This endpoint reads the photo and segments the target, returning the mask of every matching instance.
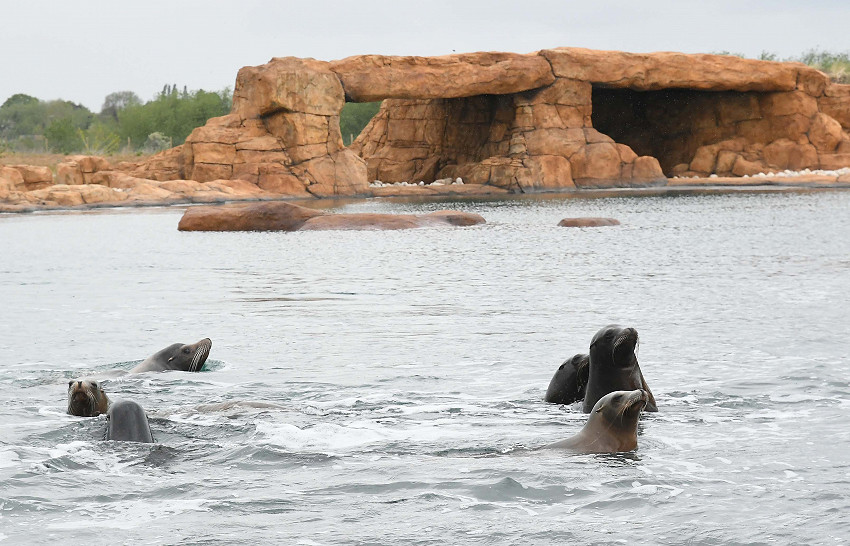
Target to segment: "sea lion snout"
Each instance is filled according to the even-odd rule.
[[[110,402],[106,394],[95,380],[83,379],[69,381],[67,414],[83,417],[93,417],[106,412]]]
[[[641,389],[637,389],[632,396],[632,406],[641,405],[641,410],[648,404],[649,400],[649,395],[646,390]]]
[[[628,347],[631,351],[638,342],[639,337],[636,329],[629,327],[623,329],[616,338],[613,344],[612,351],[616,351]]]

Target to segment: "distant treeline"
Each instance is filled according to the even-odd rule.
[[[94,113],[84,106],[65,100],[44,101],[26,94],[16,94],[6,100],[0,107],[0,147],[23,152],[81,153],[106,155],[118,152],[155,152],[182,143],[195,127],[205,124],[208,119],[228,113],[231,105],[231,92],[228,88],[217,92],[178,90],[176,85],[166,85],[154,99],[145,103],[132,91],[120,91],[107,95],[99,113]]]
[[[16,94],[8,98],[0,107],[0,152],[9,151],[32,153],[44,152],[107,155],[115,153],[154,153],[183,143],[192,130],[205,124],[209,118],[226,115],[231,109],[231,90],[226,88],[218,92],[181,90],[175,85],[167,85],[151,100],[145,103],[132,91],[119,91],[107,95],[99,113],[94,113],[82,105],[63,100],[44,101],[25,94]],[[357,136],[379,108],[379,103],[346,104],[341,115],[341,130],[346,146]]]

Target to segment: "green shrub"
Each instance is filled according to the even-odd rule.
[[[85,131],[81,129],[77,129],[77,133],[82,145],[80,150],[87,155],[110,155],[118,151],[121,142],[119,136],[113,132],[102,123],[95,123]]]
[[[340,128],[343,140],[345,146],[349,146],[352,142],[361,132],[378,111],[382,102],[357,103],[346,103],[343,108],[340,114]]]

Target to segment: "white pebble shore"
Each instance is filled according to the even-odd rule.
[[[796,171],[789,170],[770,172],[764,172],[751,175],[744,175],[740,178],[760,178],[775,177],[779,176],[784,177],[826,176],[841,176],[846,174],[850,174],[850,166],[836,170],[815,170],[807,169]],[[677,176],[671,177],[677,179],[702,178],[706,177],[696,176]],[[710,174],[707,178],[718,178],[718,174]]]
[[[413,183],[405,181],[402,182],[388,183],[376,180],[370,183],[370,187],[382,187],[405,186],[431,186],[454,185],[464,185],[464,181],[459,177],[453,181],[451,178],[440,179],[427,184],[423,181],[419,181],[418,183]]]

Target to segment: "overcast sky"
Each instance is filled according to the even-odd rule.
[[[428,0],[416,2],[380,0],[332,1],[202,0],[25,0],[3,2],[0,35],[0,104],[14,93],[25,93],[46,100],[63,98],[99,111],[106,95],[114,91],[131,90],[147,101],[167,83],[194,89],[218,90],[233,85],[239,67],[262,64],[275,56],[296,56],[330,60],[358,54],[431,55],[489,50],[526,53],[545,48],[567,46],[633,51],[736,52],[752,58],[767,50],[786,58],[816,48],[839,52],[850,51],[850,0],[704,0],[576,1],[559,0]]]

